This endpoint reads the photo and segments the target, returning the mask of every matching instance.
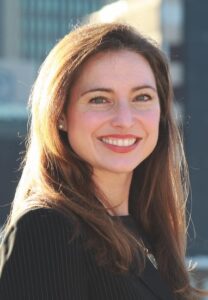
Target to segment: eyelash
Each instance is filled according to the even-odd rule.
[[[89,101],[90,104],[94,104],[97,105],[101,104],[105,104],[109,102],[105,97],[100,96],[96,96],[96,97],[91,98]],[[139,94],[141,95],[137,95],[134,99],[134,102],[147,102],[151,100],[152,98],[152,96],[148,94]],[[141,98],[142,96],[142,100]]]
[[[91,98],[89,102],[92,104],[103,104],[108,102],[106,98],[101,96],[99,96]],[[98,100],[102,100],[98,102],[99,103],[95,102]]]
[[[139,94],[141,95],[138,95],[135,97],[136,101],[139,97],[147,98],[142,100],[140,98],[139,101],[146,102],[152,99],[152,97],[150,95],[146,94]]]

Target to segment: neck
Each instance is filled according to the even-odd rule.
[[[132,176],[132,173],[117,174],[105,172],[97,170],[95,171],[93,175],[93,179],[98,188],[104,196],[105,199],[101,200],[102,204],[106,207],[110,215],[128,215],[129,213],[129,193]],[[111,208],[108,207],[110,206]]]

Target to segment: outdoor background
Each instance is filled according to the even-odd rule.
[[[183,123],[184,137],[191,178],[191,193],[188,208],[192,215],[189,230],[187,257],[198,262],[198,269],[203,276],[208,276],[208,0],[121,0],[116,2],[104,0],[0,0],[0,171],[0,226],[5,222],[21,171],[17,170],[24,154],[28,115],[27,106],[28,95],[38,72],[39,67],[50,50],[56,42],[78,24],[89,22],[110,22],[116,20],[126,21],[136,27],[143,33],[156,40],[169,57],[175,94],[175,109],[178,121]]]

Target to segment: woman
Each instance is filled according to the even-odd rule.
[[[149,299],[195,299],[194,292],[189,283],[188,275],[184,262],[186,243],[185,205],[187,181],[186,165],[179,133],[172,115],[172,92],[166,60],[158,48],[126,24],[112,24],[88,25],[78,28],[63,38],[53,49],[42,66],[30,98],[32,116],[30,132],[22,176],[16,194],[1,251],[2,261],[2,272],[0,284],[0,293],[4,299],[114,299]]]

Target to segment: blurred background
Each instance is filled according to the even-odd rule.
[[[0,171],[0,226],[5,222],[20,174],[19,165],[24,154],[28,115],[27,106],[28,97],[33,83],[38,73],[39,67],[55,43],[78,24],[89,22],[98,22],[125,21],[134,26],[144,34],[155,40],[165,52],[170,60],[171,74],[174,86],[176,114],[184,129],[184,138],[191,179],[191,194],[188,205],[192,217],[189,227],[189,232],[187,258],[191,258],[198,263],[197,269],[202,277],[208,276],[208,123],[208,0],[121,0],[116,2],[108,0],[0,0]]]

